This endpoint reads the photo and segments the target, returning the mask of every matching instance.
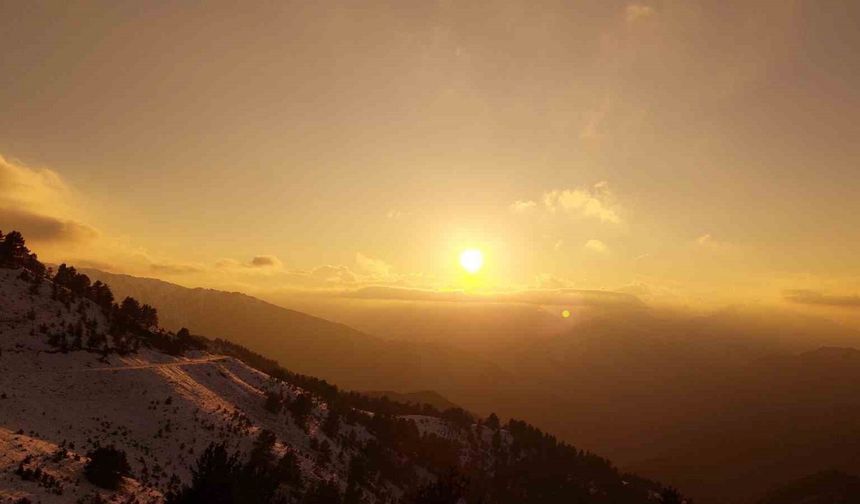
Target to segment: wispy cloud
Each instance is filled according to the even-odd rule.
[[[219,260],[214,264],[214,268],[226,271],[245,270],[255,270],[261,272],[268,272],[283,269],[283,262],[275,255],[256,255],[246,262],[236,260],[231,258],[227,258]]]
[[[328,284],[337,284],[344,283],[351,284],[356,282],[358,276],[346,266],[340,265],[325,265],[314,268],[309,274],[309,276],[322,282]],[[294,276],[297,273],[293,272]]]
[[[635,23],[651,17],[656,13],[655,9],[650,6],[642,4],[629,4],[625,7],[624,16],[627,23]]]
[[[783,293],[785,299],[793,303],[811,305],[852,308],[860,308],[860,296],[856,295],[831,295],[812,290],[788,290]]]
[[[716,238],[710,232],[699,236],[693,242],[694,246],[704,250],[708,250],[718,252],[730,252],[738,249],[738,245],[731,242]]]
[[[541,289],[554,289],[571,288],[574,284],[572,281],[546,273],[538,274],[535,280],[538,288]]]
[[[389,210],[386,214],[386,218],[393,220],[398,220],[409,216],[410,214],[406,212],[401,211],[392,209],[393,210]]]
[[[379,259],[375,259],[358,252],[356,255],[355,261],[359,270],[367,274],[373,275],[375,277],[387,278],[391,272],[391,266],[384,261]]]
[[[601,254],[608,252],[608,248],[606,244],[599,240],[595,239],[591,239],[585,243],[584,248],[589,251],[596,253]]]
[[[521,214],[529,212],[533,210],[538,206],[536,202],[531,200],[527,201],[522,201],[518,200],[513,203],[509,206],[511,212]]]
[[[176,275],[183,275],[197,273],[203,271],[203,268],[197,265],[176,263],[154,263],[150,265],[151,271],[157,274]]]

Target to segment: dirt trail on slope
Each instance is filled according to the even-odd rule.
[[[83,372],[104,372],[128,370],[151,369],[169,367],[178,367],[192,365],[198,365],[227,360],[227,356],[207,356],[209,357],[184,361],[179,361],[160,363],[152,363],[135,365],[103,367],[80,370]]]

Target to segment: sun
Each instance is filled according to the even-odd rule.
[[[460,255],[460,264],[468,273],[473,274],[477,273],[482,268],[484,260],[482,252],[477,249],[466,249]]]

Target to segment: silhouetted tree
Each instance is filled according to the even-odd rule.
[[[313,408],[313,401],[310,395],[305,393],[302,393],[297,396],[295,400],[290,403],[289,409],[297,425],[304,427],[306,426],[307,419]]]
[[[309,488],[304,497],[301,504],[338,504],[342,502],[340,492],[337,485],[333,482],[329,481],[324,481],[316,484]]]
[[[124,320],[136,322],[140,314],[141,307],[139,302],[135,298],[127,297],[120,303],[118,313]]]
[[[127,460],[125,452],[117,449],[112,446],[100,447],[88,453],[89,460],[85,467],[85,475],[90,482],[97,486],[108,489],[116,489],[124,476],[128,476],[131,470]]]
[[[678,490],[672,487],[669,487],[662,489],[658,497],[657,502],[660,504],[692,504],[693,501],[685,500]]]
[[[26,261],[29,257],[29,251],[26,246],[23,236],[19,231],[11,231],[3,237],[3,241],[0,244],[0,265],[7,267],[23,267]]]
[[[141,327],[145,329],[150,329],[158,326],[158,321],[157,310],[153,307],[147,304],[143,304],[140,308],[139,314],[137,320]]]
[[[95,281],[90,288],[90,298],[98,305],[105,309],[109,309],[112,305],[114,301],[114,297],[112,292],[108,285],[103,283],[100,281]]]
[[[270,468],[274,461],[274,456],[272,452],[276,438],[274,433],[266,429],[262,429],[259,433],[253,444],[249,457],[249,464],[253,466]]]
[[[177,494],[170,495],[166,501],[170,504],[231,504],[239,502],[237,499],[239,494],[237,484],[242,466],[236,454],[230,455],[223,443],[217,444],[212,443],[208,446],[198,460],[197,465],[192,471],[192,481],[190,486],[184,488]]]
[[[361,504],[365,502],[362,488],[366,483],[369,473],[366,460],[363,455],[357,454],[351,458],[349,469],[346,489],[343,500],[344,504]]]
[[[266,410],[274,414],[278,414],[282,410],[283,406],[283,399],[278,393],[271,391],[267,391],[265,399],[264,406]]]
[[[280,459],[277,464],[275,470],[280,481],[296,489],[301,489],[303,485],[303,479],[297,455],[291,450],[285,453]]]
[[[438,478],[436,482],[430,484],[425,486],[419,490],[414,500],[414,504],[457,504],[459,500],[467,495],[468,481],[462,476],[455,472],[451,472],[446,475]]]
[[[340,413],[329,403],[329,411],[321,427],[322,431],[330,438],[334,438],[338,433],[340,421]]]

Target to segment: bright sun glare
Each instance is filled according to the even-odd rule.
[[[481,269],[484,260],[482,252],[476,249],[467,249],[462,252],[460,256],[460,264],[465,270],[471,274],[475,274]]]

